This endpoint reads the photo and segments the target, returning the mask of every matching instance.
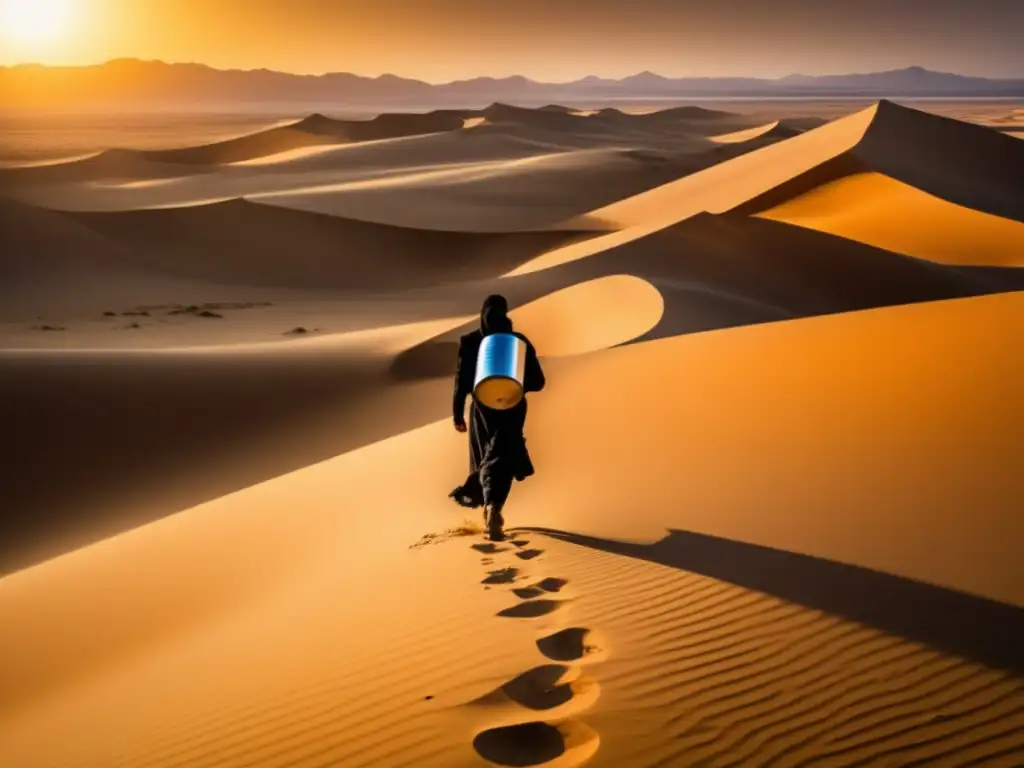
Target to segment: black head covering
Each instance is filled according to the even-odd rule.
[[[481,311],[481,331],[484,336],[494,333],[508,333],[512,331],[512,324],[507,315],[508,309],[507,299],[500,295],[495,294],[487,297],[484,302]]]

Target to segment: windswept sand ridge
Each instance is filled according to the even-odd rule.
[[[509,275],[518,275],[581,259],[627,243],[670,226],[702,212],[723,212],[733,209],[838,155],[856,143],[875,114],[877,108],[873,107],[798,136],[723,163],[589,213],[572,221],[573,225],[610,233],[591,241],[554,251],[518,268]]]
[[[691,144],[711,132],[750,127],[751,120],[745,116],[693,107],[674,108],[647,114],[629,114],[613,109],[601,110],[585,117],[563,109],[537,109],[495,104],[482,110],[439,110],[427,113],[385,113],[368,120],[341,120],[314,114],[300,120],[213,143],[169,149],[113,149],[97,153],[101,157],[112,156],[99,165],[92,156],[53,164],[49,169],[40,166],[0,169],[0,179],[40,181],[87,177],[88,173],[106,173],[112,157],[133,158],[138,166],[148,161],[156,169],[162,164],[181,166],[194,173],[206,166],[252,162],[265,157],[325,146],[337,146],[441,134],[460,134],[470,120],[478,128],[505,131],[536,132],[552,144],[568,147],[605,145],[658,138],[669,147],[688,138]]]
[[[159,161],[187,164],[210,165],[239,162],[282,152],[311,146],[387,139],[459,129],[463,124],[463,114],[454,110],[424,114],[384,114],[367,121],[336,120],[320,114],[314,114],[292,124],[216,143],[193,147],[145,152],[146,157]]]
[[[87,152],[79,154],[34,160],[23,162],[14,161],[0,162],[0,172],[7,172],[8,174],[20,170],[34,168],[44,168],[53,166],[64,165],[89,159],[103,153],[97,152]]]
[[[430,422],[443,412],[448,381],[403,382],[420,378],[415,357],[405,363],[406,375],[396,382],[391,359],[427,339],[457,340],[468,318],[455,315],[413,324],[279,343],[141,351],[13,352],[0,355],[3,401],[27,404],[27,409],[5,418],[10,436],[18,433],[23,452],[35,470],[5,480],[9,532],[0,559],[2,570],[60,551],[72,542],[88,541],[139,523],[139,515],[165,514]],[[620,275],[593,280],[542,296],[515,311],[514,318],[549,359],[610,347],[644,335],[657,324],[664,307],[658,290],[639,278]],[[54,445],[44,436],[57,429],[89,436],[87,443],[69,441]],[[598,323],[601,308],[614,299],[621,309]],[[70,384],[82,395],[79,399],[58,398],[59,389]],[[63,483],[47,485],[36,472],[61,474]],[[450,370],[455,351],[445,344],[444,362]],[[319,436],[309,441],[305,431],[319,421]],[[48,428],[41,433],[35,428],[41,412]],[[142,403],[135,396],[141,389],[147,393]]]
[[[666,130],[641,124],[620,123],[613,121],[601,121],[594,118],[577,118],[579,125],[561,128],[550,126],[540,122],[501,122],[489,121],[475,128],[464,137],[469,140],[479,140],[483,136],[504,136],[523,142],[528,142],[544,149],[567,151],[602,148],[659,152],[675,155],[682,155],[714,149],[714,144],[703,136],[679,130]]]
[[[717,150],[681,154],[628,150],[589,149],[557,152],[516,159],[448,166],[416,172],[274,192],[253,197],[267,203],[365,220],[429,228],[441,226],[468,231],[491,231],[560,228],[562,222],[606,202],[627,197],[720,162],[727,155]],[[751,151],[751,146],[725,152]]]
[[[279,210],[238,201],[170,210],[78,215],[119,247],[145,254],[147,268],[188,280],[314,288],[371,288],[389,293],[416,286],[484,280],[503,272],[511,278],[595,253],[602,262],[532,281],[487,286],[531,300],[584,278],[631,273],[654,283],[663,294],[674,294],[658,333],[674,333],[913,301],[969,295],[1018,288],[1020,273],[934,269],[846,238],[821,238],[795,227],[766,227],[747,217],[770,203],[854,177],[862,163],[850,153],[840,153],[737,207],[731,204],[757,174],[746,172],[755,165],[776,181],[796,162],[807,166],[807,141],[822,156],[861,137],[878,116],[869,111],[754,152],[605,208],[651,216],[610,235],[588,238],[577,232],[525,233],[458,233],[434,231],[432,227],[387,227]],[[579,205],[600,195],[618,196],[681,171],[677,163],[633,150],[625,152],[565,152],[488,164],[457,166],[350,184],[359,194],[341,194],[343,184],[264,194],[261,199],[280,205],[310,208],[325,213],[349,212],[366,221],[382,215],[381,206],[421,212],[426,225],[439,217],[438,208],[417,208],[415,201],[436,197],[437,185],[456,184],[467,202],[455,212],[475,211],[475,225],[521,223],[508,198],[519,196],[552,215],[567,198]],[[859,208],[855,199],[847,207],[841,198],[834,206],[846,212],[834,231],[914,256],[930,257],[939,242],[941,260],[951,264],[1016,264],[1016,223],[970,211],[943,219],[958,224],[953,233],[944,224],[919,226],[890,238],[895,222],[868,223],[858,231],[859,212],[848,232],[842,219]],[[395,145],[357,145],[382,161],[388,152],[425,149],[430,141],[477,147],[499,135],[455,133],[395,140]],[[715,226],[687,221],[709,197],[735,212]],[[903,201],[933,201],[920,210],[924,219],[950,205],[885,177],[890,188],[911,192]],[[554,199],[545,199],[536,182],[559,173],[561,180]],[[680,188],[692,190],[683,207],[651,203],[678,195]],[[130,197],[164,193],[165,187],[123,190]],[[722,153],[746,151],[757,139],[717,149]],[[831,254],[831,260],[802,257],[811,251]],[[403,268],[404,285],[394,283],[393,268]],[[695,165],[713,161],[700,154],[691,158]],[[681,230],[665,234],[676,220]],[[492,209],[502,220],[487,220]]]
[[[26,203],[67,211],[112,211],[143,208],[187,207],[241,197],[341,217],[414,228],[494,232],[557,227],[560,222],[633,196],[783,138],[772,131],[745,142],[719,145],[707,137],[751,125],[749,117],[684,108],[637,116],[609,109],[584,118],[565,111],[528,109],[498,104],[476,112],[437,112],[424,115],[383,115],[366,121],[343,121],[315,115],[295,123],[212,144],[172,150],[114,150],[86,160],[47,167],[0,171],[0,180],[11,195]],[[467,131],[461,128],[476,117],[484,122]]]
[[[508,513],[510,526],[544,525],[569,544],[526,531],[512,543],[477,552],[464,539],[409,551],[401,543],[450,524],[450,474],[465,463],[465,447],[445,420],[279,478],[4,579],[0,607],[19,629],[0,636],[5,680],[0,759],[21,766],[57,764],[115,766],[477,764],[495,730],[517,723],[545,735],[545,710],[570,719],[542,761],[542,742],[521,743],[543,765],[574,739],[596,765],[651,765],[692,757],[737,764],[763,753],[793,764],[839,756],[863,759],[944,759],[955,764],[1012,764],[1024,750],[1019,728],[1023,692],[1012,672],[1023,621],[1015,511],[1024,495],[1012,448],[1024,418],[1017,392],[1023,296],[1014,295],[891,308],[679,338],[594,353],[553,365],[549,388],[532,402],[528,435],[539,474],[515,489]],[[581,666],[581,685],[528,707],[514,682],[546,662]],[[552,638],[573,627],[595,644],[595,663],[586,663],[586,645],[561,639],[551,660]],[[512,592],[542,582],[556,587],[532,598]],[[478,703],[500,687],[511,699],[493,707]],[[379,482],[398,470],[402,483]],[[600,706],[587,705],[596,683]]]
[[[64,321],[142,305],[193,304],[211,301],[282,301],[318,298],[295,290],[334,291],[334,295],[370,288],[391,290],[493,276],[554,246],[587,235],[552,231],[512,233],[451,232],[376,224],[237,200],[184,208],[82,214],[49,210],[0,198],[0,219],[4,224],[0,238],[0,270],[4,308],[0,321],[56,313]]]
[[[1024,267],[1024,223],[977,211],[946,201],[884,175],[871,172],[857,172],[837,179],[755,215],[813,229],[910,255],[946,263]]]
[[[629,275],[615,275],[579,283],[514,309],[510,314],[517,330],[525,334],[544,351],[545,357],[580,354],[610,348],[643,336],[658,325],[664,312],[664,299],[657,289],[645,280]],[[608,313],[605,308],[615,305],[615,313]]]
[[[1024,289],[1024,271],[1011,268],[949,266],[911,257],[793,225],[734,214],[702,214],[655,232],[646,234],[588,257],[537,271],[433,291],[435,310],[451,315],[472,313],[474,306],[468,298],[501,291],[514,306],[530,302],[553,290],[610,275],[630,275],[650,283],[661,295],[664,308],[657,323],[639,338],[649,339],[794,318]],[[468,330],[468,326],[434,337],[398,356],[392,370],[401,381],[448,376],[458,335]],[[427,300],[422,291],[407,293],[405,300],[414,304]],[[581,248],[606,239],[600,238],[582,243]],[[573,327],[572,317],[561,321]]]
[[[463,126],[462,112],[440,112],[425,115],[384,114],[368,121],[342,121],[315,114],[295,122],[208,144],[171,149],[143,150],[112,149],[84,158],[41,166],[0,169],[0,180],[40,183],[80,180],[114,175],[135,176],[158,172],[161,168],[174,167],[188,173],[201,173],[210,169],[204,167],[253,161],[264,157],[319,147],[342,146],[354,143],[427,135],[441,131],[453,131]]]
[[[106,238],[79,222],[62,214],[0,197],[0,251],[3,255],[0,266],[4,286],[11,286],[27,275],[37,272],[46,272],[55,275],[74,269],[73,255],[77,252],[93,254],[117,250]]]
[[[503,290],[516,300],[531,300],[574,283],[611,274],[632,274],[654,282],[663,293],[673,294],[660,334],[680,333],[753,322],[1020,288],[1022,272],[980,269],[952,269],[927,264],[848,239],[817,234],[801,228],[735,214],[698,217],[658,231],[589,239],[581,232],[451,233],[376,225],[237,201],[183,209],[95,214],[59,214],[87,224],[100,252],[119,254],[108,262],[190,281],[295,288],[372,289],[393,293],[409,287],[480,281],[455,289],[462,298],[442,311],[447,315],[472,313],[465,292]],[[525,264],[509,274],[530,273],[542,262],[574,249],[592,249],[599,253],[574,267],[532,280],[488,280],[516,263]],[[946,238],[947,253],[962,247],[964,260],[977,252],[975,239]],[[66,244],[69,263],[78,263],[81,276],[87,268],[71,237]],[[50,271],[32,271],[41,291],[46,286]],[[49,243],[49,227],[36,226],[37,243]],[[192,301],[170,290],[161,293],[165,300]],[[125,294],[123,299],[130,307],[149,299]],[[396,267],[402,267],[402,283],[393,276]],[[992,247],[1007,247],[997,236]],[[415,302],[433,301],[424,293]],[[580,245],[560,244],[579,239]]]
[[[148,159],[179,164],[200,166],[239,162],[287,151],[317,146],[343,143],[347,140],[343,135],[307,130],[301,122],[292,126],[279,127],[216,143],[187,148],[148,151],[144,154]]]
[[[115,150],[77,161],[30,168],[0,170],[0,179],[9,180],[11,188],[123,178],[144,178],[173,173],[183,176],[194,176],[206,183],[226,176],[251,179],[266,171],[243,170],[279,166],[281,171],[297,172],[326,171],[354,171],[375,168],[393,171],[402,168],[490,159],[525,157],[544,151],[556,151],[558,146],[539,145],[527,138],[520,139],[506,128],[498,139],[487,140],[482,132],[476,131],[471,142],[460,132],[433,133],[344,143],[320,142],[290,146],[286,143],[266,147],[267,152],[248,158],[208,167],[144,159],[144,154],[133,151]]]
[[[67,213],[61,214],[133,252],[137,264],[161,273],[218,283],[306,288],[331,288],[345,290],[435,284],[492,275],[577,235],[569,232],[548,232],[496,234],[417,230],[352,220],[238,200],[202,206],[103,213]]]
[[[677,218],[703,209],[713,213],[739,208],[749,213],[754,207],[776,205],[808,187],[824,183],[816,168],[834,160],[833,171],[874,170],[952,202],[1010,218],[1022,218],[1018,179],[1024,168],[1024,148],[1004,135],[990,129],[918,111],[884,101],[868,109],[690,177],[591,214],[588,218],[608,222],[620,228],[648,224],[660,208],[669,208]]]
[[[494,231],[551,227],[561,221],[668,182],[759,146],[765,139],[724,147],[690,136],[553,134],[527,126],[487,125],[471,130],[342,145],[324,145],[271,155],[197,174],[184,165],[167,166],[167,175],[158,179],[133,178],[127,170],[103,176],[20,182],[9,189],[21,201],[61,210],[96,211],[194,205],[203,200],[243,197],[350,218],[424,228]]]
[[[788,127],[779,121],[775,121],[764,125],[733,132],[709,137],[710,140],[718,144],[729,144],[746,142],[755,139],[768,137],[781,139],[790,138],[803,132],[794,128]]]
[[[1024,169],[1024,148],[1005,135],[986,127],[919,112],[883,101],[877,108],[878,112],[856,144],[847,152],[830,157],[826,162],[738,205],[737,209],[748,214],[761,212],[803,195],[823,185],[854,174],[871,173],[879,174],[955,205],[1018,221],[1024,221],[1024,208],[1018,180]]]
[[[478,112],[492,122],[513,122],[569,132],[577,131],[583,126],[651,127],[656,125],[674,128],[678,131],[702,134],[716,125],[750,123],[750,119],[742,115],[696,106],[682,106],[642,113],[629,113],[610,107],[583,113],[565,108],[529,108],[497,103]]]
[[[7,192],[17,191],[21,185],[41,185],[79,183],[100,180],[115,180],[136,181],[183,177],[203,173],[204,169],[180,163],[174,163],[147,156],[147,152],[127,149],[110,149],[84,157],[41,165],[5,168],[0,168],[0,183]]]
[[[868,171],[879,173],[949,202],[1010,219],[1022,219],[1024,202],[1016,180],[1024,170],[1024,149],[1011,138],[987,128],[921,112],[884,101],[868,109],[722,163],[572,220],[569,225],[609,231],[609,235],[551,252],[511,273],[521,274],[580,259],[629,242],[703,212],[720,213],[731,211],[746,215],[764,211],[848,175]],[[926,135],[929,150],[921,150],[918,134]],[[960,263],[978,263],[969,255],[962,256]],[[954,159],[940,163],[939,151]],[[1002,257],[995,263],[1007,263]]]
[[[526,281],[515,287],[492,282],[475,286],[472,295],[477,296],[480,291],[504,290],[516,307],[510,313],[516,329],[527,335],[546,361],[554,357],[576,355],[624,344],[644,336],[657,328],[666,312],[665,300],[658,288],[645,280],[628,274],[607,274],[600,276],[578,276],[578,281],[567,279],[569,275],[560,275],[566,282]],[[389,369],[390,377],[400,382],[447,378],[457,354],[459,338],[479,324],[477,317],[470,313],[468,303],[453,294],[452,298],[442,304],[452,315],[463,310],[468,316],[466,320],[429,339],[412,346],[396,355]],[[409,294],[405,299],[414,305],[418,300]],[[606,312],[605,307],[615,304],[616,312]],[[458,288],[458,295],[466,295],[465,288]]]
[[[364,342],[349,344],[343,336],[327,346],[280,344],[244,348],[106,352],[2,353],[5,423],[22,437],[21,453],[32,469],[19,477],[3,473],[11,488],[5,511],[4,572],[137,525],[141,518],[160,516],[415,427],[431,418],[430,398],[437,399],[439,387],[415,385],[391,391],[381,386],[388,359],[384,351]],[[45,436],[57,430],[83,439],[53,442]],[[82,396],[72,399],[62,394],[69,385]],[[439,332],[429,323],[421,332],[425,338]],[[53,471],[63,479],[55,484],[44,480]],[[25,409],[8,410],[18,401]]]
[[[558,244],[587,235],[557,231],[497,233],[449,232],[396,227],[236,200],[194,207],[87,214],[51,211],[10,201],[0,201],[0,216],[7,224],[0,235],[2,290],[5,300],[3,319],[58,313],[69,318],[149,304],[255,300],[304,298],[296,289],[350,293],[368,288],[393,290],[493,276]]]
[[[186,280],[177,280],[148,269],[129,247],[105,237],[82,223],[60,213],[22,204],[0,197],[0,295],[3,307],[0,320],[22,317],[34,317],[41,312],[54,312],[76,316],[83,312],[100,312],[108,308],[111,302],[122,302],[130,296],[133,305],[140,302],[170,300],[182,295],[204,300],[210,289],[204,284]]]

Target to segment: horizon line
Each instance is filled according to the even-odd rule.
[[[667,80],[755,80],[769,83],[780,82],[790,78],[814,78],[863,76],[895,73],[916,70],[933,74],[984,80],[992,82],[1024,82],[1024,74],[1017,76],[994,77],[982,75],[967,75],[956,72],[938,70],[915,64],[889,69],[811,74],[797,72],[775,77],[748,75],[665,75],[649,69],[644,69],[617,77],[590,74],[567,80],[538,80],[520,73],[505,75],[474,75],[443,81],[430,81],[386,71],[378,75],[364,74],[350,70],[329,70],[321,72],[301,72],[265,67],[220,67],[200,61],[170,61],[158,58],[145,59],[134,56],[121,56],[94,62],[78,64],[49,64],[37,61],[30,61],[0,64],[0,69],[36,68],[55,69],[83,69],[101,67],[124,62],[147,64],[161,64],[167,66],[196,66],[220,72],[255,73],[268,73],[315,79],[338,75],[346,75],[371,80],[391,78],[432,86],[441,86],[480,80],[493,80],[497,81],[519,79],[527,80],[536,84],[559,86],[572,85],[591,79],[618,82],[635,77],[648,75]]]

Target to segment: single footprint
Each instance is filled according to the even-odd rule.
[[[548,593],[557,593],[569,582],[565,579],[553,578],[549,577],[530,585],[512,590],[515,595],[525,600],[536,598]]]
[[[479,552],[487,554],[493,554],[509,550],[509,547],[499,547],[493,543],[479,543],[471,545],[473,549],[477,550]]]
[[[488,585],[501,584],[508,584],[514,582],[519,574],[519,570],[514,567],[504,568],[490,571],[488,576],[483,579],[481,583]]]
[[[560,591],[568,582],[568,580],[553,577],[549,577],[544,579],[531,586],[534,586],[547,592],[556,593]]]
[[[600,688],[596,681],[582,674],[578,668],[560,664],[546,664],[529,670],[473,702],[476,706],[493,707],[509,701],[531,710],[549,712],[549,719],[558,719],[578,713],[592,706],[600,694]]]
[[[538,721],[491,729],[478,734],[472,744],[481,757],[499,765],[508,766],[533,766],[556,765],[560,768],[570,768],[581,765],[594,755],[599,746],[599,735],[580,721],[566,720],[556,725]]]
[[[522,539],[518,539],[514,540],[509,540],[508,543],[518,548],[522,548],[528,545],[529,541]]]
[[[553,612],[561,607],[564,601],[558,601],[546,599],[526,601],[501,611],[496,615],[500,617],[521,618],[536,618]]]
[[[527,549],[516,552],[516,556],[524,560],[530,560],[537,557],[542,554],[543,554],[543,550],[533,549]]]
[[[536,641],[537,646],[541,653],[554,661],[565,662],[586,660],[587,661],[596,661],[605,657],[607,653],[599,639],[591,630],[581,627],[572,627],[541,638]]]
[[[528,587],[516,588],[511,591],[519,598],[526,600],[532,599],[547,593],[543,590],[534,586],[526,586]]]

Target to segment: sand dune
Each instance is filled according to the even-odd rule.
[[[314,114],[295,123],[216,143],[187,148],[147,151],[145,157],[165,162],[206,165],[240,162],[278,153],[319,145],[386,139],[430,133],[461,128],[464,120],[462,112],[445,111],[426,114],[385,114],[368,121],[346,121],[332,119],[320,114]]]
[[[467,231],[558,229],[563,221],[612,200],[630,196],[718,162],[720,158],[713,153],[688,154],[681,157],[650,155],[635,151],[592,149],[556,152],[517,159],[444,166],[427,170],[271,192],[254,198],[270,204],[360,219],[420,228],[441,227]]]
[[[575,260],[619,246],[703,212],[719,213],[734,210],[745,215],[761,212],[851,174],[869,172],[880,174],[953,204],[1005,218],[1021,220],[1019,185],[1015,180],[1024,169],[1024,150],[1009,137],[984,127],[921,112],[884,101],[868,109],[720,163],[702,171],[610,205],[568,222],[568,226],[611,232],[607,236],[554,251],[516,269],[513,274],[522,274]],[[978,263],[976,257],[964,253],[956,258],[961,263]],[[1001,254],[1013,249],[1012,242],[997,247]],[[922,134],[931,150],[920,150]],[[999,227],[1000,241],[1006,236],[1006,228]],[[938,155],[942,153],[955,158],[945,162]],[[1007,263],[1001,255],[994,264]]]
[[[190,165],[210,165],[240,162],[278,153],[327,144],[337,144],[346,140],[343,134],[312,130],[303,122],[292,126],[280,127],[237,138],[195,147],[147,151],[146,156],[152,160]]]
[[[146,268],[144,261],[137,259],[129,247],[113,241],[82,223],[62,214],[0,198],[0,320],[9,320],[57,311],[73,316],[86,312],[100,312],[108,309],[111,302],[124,302],[129,296],[131,305],[152,301],[172,300],[182,295],[203,301],[209,290],[201,283],[174,279]]]
[[[722,160],[724,147],[709,151],[702,139],[696,147],[689,138],[647,144],[636,138],[633,148],[599,146],[616,140],[582,141],[501,125],[483,126],[464,133],[446,133],[292,151],[225,166],[203,174],[171,172],[159,183],[118,174],[108,178],[33,181],[19,184],[11,190],[22,201],[51,208],[90,211],[190,205],[212,198],[246,197],[285,206],[376,222],[435,229],[490,230],[540,228],[657,186]],[[727,149],[737,153],[754,149],[754,145]],[[649,149],[672,144],[674,149]]]
[[[429,350],[443,349],[443,367],[450,368],[458,335],[466,331],[467,316],[449,318],[280,343],[122,351],[86,350],[75,353],[12,352],[0,358],[6,379],[2,389],[6,401],[32,405],[7,420],[9,431],[21,434],[21,450],[37,469],[7,482],[6,512],[11,526],[0,560],[4,567],[56,551],[45,541],[59,541],[58,548],[127,527],[131,521],[181,508],[428,422],[437,411],[439,386],[421,373],[395,379],[392,358],[426,340],[435,340]],[[621,275],[584,282],[544,296],[515,310],[515,320],[549,358],[609,347],[640,337],[657,325],[664,306],[658,290],[639,278]],[[45,436],[58,429],[90,436],[87,442],[52,444]],[[313,442],[302,438],[312,413],[320,413],[325,432]],[[65,480],[41,489],[39,471],[57,471]],[[59,389],[72,383],[81,399],[52,401]],[[605,324],[594,321],[611,300],[621,307]],[[176,337],[182,345],[194,344],[186,326],[178,326]],[[141,387],[147,390],[145,404],[132,397]],[[35,430],[39,413],[44,414],[45,431]],[[138,416],[153,410],[143,430]],[[212,411],[205,403],[220,403],[225,397],[231,400]],[[291,450],[280,452],[280,445],[296,440]],[[402,370],[418,366],[415,355]],[[55,537],[54,526],[68,533]],[[324,419],[323,407],[334,415]]]
[[[285,287],[327,287],[349,290],[447,282],[491,274],[574,236],[571,232],[488,234],[416,230],[351,220],[237,200],[221,204],[175,209],[72,215],[80,221],[111,238],[132,244],[161,271],[200,275],[205,280]]]
[[[9,191],[17,191],[21,185],[80,183],[109,180],[136,181],[188,176],[201,173],[203,169],[149,157],[142,151],[122,149],[109,149],[89,156],[41,165],[7,168],[0,169],[0,183]]]
[[[234,285],[351,290],[409,287],[491,275],[575,236],[569,232],[491,234],[414,230],[356,221],[238,200],[196,207],[99,213],[57,213],[18,205],[18,211],[30,211],[38,221],[26,226],[17,221],[4,236],[15,237],[7,267],[45,279],[52,267],[30,258],[36,247],[65,254],[62,270],[73,262],[84,272],[101,255],[110,263],[120,254],[119,266],[185,279]]]
[[[563,264],[617,247],[670,226],[704,211],[719,213],[733,209],[787,182],[841,154],[855,143],[873,119],[877,108],[873,107],[787,140],[711,167],[662,186],[617,202],[572,221],[572,225],[610,233],[603,237],[548,253],[510,273],[518,275]]]
[[[989,598],[1024,606],[1012,512],[1024,496],[1011,445],[1022,415],[1017,396],[1020,294],[858,313],[659,341],[570,359],[552,368],[551,391],[532,402],[529,435],[539,474],[514,490],[510,524],[553,531],[523,533],[510,545],[472,550],[465,538],[409,551],[402,545],[454,518],[445,495],[466,448],[442,421],[240,492],[4,579],[0,602],[20,630],[2,635],[5,680],[0,756],[12,764],[161,765],[475,764],[525,755],[531,764],[653,764],[697,756],[722,762],[775,755],[788,762],[836,755],[984,761],[1020,757],[1020,684],[1011,674],[1022,614]],[[968,394],[957,383],[968,370],[977,384]],[[595,407],[623,403],[595,421]],[[398,470],[402,484],[379,481]],[[411,657],[409,626],[419,628]]]
[[[580,283],[513,310],[512,316],[517,328],[543,349],[546,357],[583,353],[613,347],[643,336],[658,325],[664,310],[663,298],[656,288],[642,279],[628,275],[616,275]],[[616,308],[614,314],[602,310],[613,304]]]
[[[757,214],[762,217],[815,229],[903,253],[947,263],[966,263],[1024,267],[1024,223],[991,215],[948,202],[884,175],[870,172],[862,172],[842,177]]]
[[[386,329],[372,334],[358,333],[287,343],[150,350],[54,352],[14,351],[2,354],[5,423],[20,435],[20,453],[30,467],[20,476],[5,477],[10,492],[4,511],[5,530],[2,559],[4,571],[132,527],[144,518],[149,520],[414,427],[426,421],[437,388],[427,384],[381,390],[395,331]],[[409,328],[402,349],[439,332],[436,321]],[[52,441],[55,431],[82,436],[79,440]],[[181,345],[189,342],[187,325],[176,333]],[[47,483],[44,478],[53,471],[62,478],[60,483]],[[76,399],[61,395],[68,386],[82,395]],[[14,401],[26,406],[11,413],[7,409]],[[442,329],[459,321],[440,321]],[[310,441],[310,427],[319,433]]]
[[[733,214],[701,214],[670,227],[607,247],[608,237],[581,242],[580,249],[604,242],[606,251],[548,268],[471,284],[473,297],[500,291],[515,305],[533,301],[553,290],[608,275],[627,274],[641,278],[659,290],[665,306],[658,322],[641,338],[648,339],[823,314],[1024,289],[1024,273],[1018,269],[958,266],[939,264],[788,224]],[[424,342],[399,356],[397,371],[404,380],[444,376],[449,371],[456,331]],[[451,315],[474,311],[463,287],[455,286],[432,295],[441,302],[434,309]],[[423,292],[411,292],[405,299],[415,304],[424,301]]]
[[[0,735],[0,765],[181,768],[536,765],[574,766],[895,764],[1018,765],[1024,758],[1024,578],[1019,567],[1024,486],[1020,466],[1024,324],[1019,143],[1016,138],[885,103],[818,128],[687,107],[644,114],[510,106],[340,122],[320,115],[240,139],[164,153],[116,152],[67,166],[0,174],[13,199],[0,198],[0,419],[17,461],[0,463],[4,493],[0,575]],[[502,292],[543,358],[549,386],[531,397],[527,436],[538,474],[516,485],[505,513],[511,540],[489,543],[446,494],[465,476],[466,442],[449,421],[456,338],[475,325],[482,295]]]
[[[81,174],[109,173],[108,166],[132,157],[137,165],[144,162],[185,166],[210,166],[253,162],[269,156],[331,146],[458,132],[469,124],[540,131],[573,143],[576,134],[610,138],[623,132],[660,133],[666,139],[665,127],[675,128],[676,141],[690,134],[697,136],[720,125],[749,124],[749,118],[695,107],[674,108],[641,115],[628,114],[615,110],[602,110],[586,117],[565,109],[537,109],[495,104],[482,110],[439,110],[427,113],[383,114],[368,120],[339,120],[316,113],[300,120],[213,143],[169,149],[109,150],[98,154],[105,159],[99,164],[93,156],[54,164],[67,172],[72,169]],[[44,175],[40,166],[2,169],[5,176],[53,179],[55,174]]]
[[[518,309],[514,315],[548,359],[632,341],[800,317],[1020,289],[1024,289],[1024,273],[1014,270],[949,266],[915,259],[787,224],[733,215],[713,216],[705,214],[596,257],[520,277],[460,282],[443,278],[458,267],[435,264],[437,283],[428,288],[379,295],[380,304],[418,308],[420,320],[464,317],[399,348],[373,354],[365,390],[347,397],[355,404],[338,411],[350,420],[355,407],[368,427],[338,426],[336,434],[315,443],[314,452],[361,444],[362,435],[385,435],[374,428],[373,403],[387,403],[406,430],[442,416],[457,336],[469,329],[481,295],[501,290]],[[90,353],[67,358],[13,358],[7,400],[39,403],[33,412],[63,413],[67,427],[97,415],[95,394],[82,414],[65,402],[55,411],[46,385],[54,365],[77,367]],[[79,452],[88,445],[69,445],[66,457],[50,456],[51,465],[86,472],[91,488],[118,492],[108,473],[123,471],[117,461],[101,473]],[[150,376],[140,357],[114,358],[90,371],[98,387],[113,379],[135,386],[131,371]],[[111,416],[110,423],[124,422],[127,433],[107,427],[108,439],[131,452],[134,478],[144,477],[143,466],[160,467],[134,450],[134,420]],[[32,505],[37,482],[31,474],[9,481],[8,504],[14,515]],[[56,514],[70,503],[83,505],[90,496],[78,484],[58,485],[45,505]],[[309,260],[306,273],[290,265],[291,285],[305,273],[311,285],[331,281],[334,267]],[[266,479],[291,466],[270,462],[243,476],[250,482]],[[178,344],[196,343],[190,330],[198,320],[187,318],[170,332]],[[233,381],[232,368],[217,368],[210,349],[199,358],[214,366],[209,376]],[[44,443],[39,443],[26,422],[23,442],[42,457],[51,453]],[[190,495],[207,486],[185,474],[177,482]],[[146,501],[150,509],[173,507],[176,496],[168,491],[164,502]],[[404,401],[408,387],[427,399],[414,407]],[[513,241],[485,244],[499,258],[503,247],[519,246]],[[175,399],[161,409],[173,415],[184,407]],[[173,358],[156,358],[171,366],[164,375],[176,379]],[[261,261],[245,265],[252,283]],[[604,307],[615,305],[616,311],[599,323]],[[131,408],[131,398],[112,390],[117,399]],[[199,389],[187,389],[181,395],[189,402]],[[270,355],[265,362],[271,372],[279,364]],[[369,390],[382,382],[387,386],[370,397]],[[239,407],[252,408],[251,402],[239,397]],[[234,471],[220,472],[230,485]],[[309,350],[311,355],[326,354],[329,348]],[[259,207],[243,203],[240,214]],[[265,273],[268,284],[283,278]],[[352,268],[341,265],[339,274],[348,275]],[[218,232],[238,231],[239,227],[221,227]],[[263,390],[258,388],[250,394],[258,401]],[[74,431],[92,432],[84,423]],[[61,495],[76,487],[73,498]],[[207,427],[219,434],[214,420]],[[327,383],[340,374],[330,372]]]
[[[62,210],[99,211],[195,205],[241,197],[332,215],[406,227],[471,231],[500,231],[544,228],[633,196],[786,137],[784,133],[770,131],[749,141],[724,146],[708,137],[752,125],[747,117],[686,107],[639,115],[605,109],[585,118],[563,110],[537,110],[498,104],[480,111],[446,111],[417,115],[384,115],[365,121],[336,120],[320,115],[217,143],[165,150],[114,150],[85,160],[46,167],[0,170],[0,180],[9,194],[26,203]],[[463,127],[475,119],[481,122],[467,131]]]
[[[876,106],[753,153],[637,197],[594,212],[587,218],[603,221],[617,227],[643,225],[660,216],[680,217],[690,211],[721,212],[738,207],[780,202],[794,195],[797,188],[818,186],[826,180],[816,169],[828,162],[833,173],[871,170],[891,177],[946,200],[1008,218],[1021,219],[1017,180],[1024,163],[1024,149],[1003,135],[989,129],[883,102]]]
[[[798,135],[801,131],[786,126],[779,121],[775,121],[764,125],[724,134],[709,137],[711,141],[720,144],[728,144],[745,142],[753,139],[766,137],[787,138]]]

